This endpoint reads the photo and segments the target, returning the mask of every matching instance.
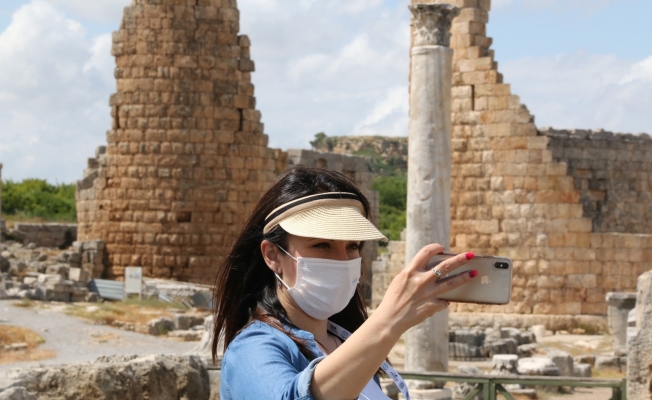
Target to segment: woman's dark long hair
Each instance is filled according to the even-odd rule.
[[[357,194],[364,208],[365,217],[371,218],[369,202],[349,177],[340,173],[325,169],[300,167],[296,167],[283,174],[278,180],[261,198],[231,249],[230,253],[217,272],[214,290],[214,332],[212,344],[212,356],[215,363],[219,338],[224,335],[224,351],[239,332],[253,320],[258,320],[266,323],[288,335],[297,345],[302,353],[309,359],[316,357],[308,348],[306,342],[291,334],[284,326],[282,321],[287,320],[286,312],[277,297],[277,279],[272,271],[265,263],[260,248],[261,241],[267,240],[287,249],[287,233],[279,225],[267,234],[263,235],[264,221],[267,215],[276,208],[286,203],[305,196],[326,192],[347,192]],[[351,332],[355,331],[368,317],[360,282],[354,296],[343,310],[328,319]]]

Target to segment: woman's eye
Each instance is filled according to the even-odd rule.
[[[360,248],[360,244],[358,243],[353,243],[349,245],[349,249],[354,250],[359,250]]]
[[[326,242],[322,242],[314,245],[313,247],[324,249],[328,249],[330,248],[330,244]]]

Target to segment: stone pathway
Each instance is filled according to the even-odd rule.
[[[44,365],[51,365],[90,362],[101,356],[129,354],[145,355],[150,354],[175,354],[188,352],[196,346],[198,342],[181,342],[170,339],[121,330],[103,325],[91,325],[77,318],[63,314],[61,310],[57,311],[56,307],[48,309],[31,309],[12,306],[13,301],[3,300],[0,304],[0,330],[4,324],[28,328],[36,332],[44,338],[45,342],[39,349],[56,351],[56,356],[51,359],[10,364],[0,364],[0,386],[7,377],[7,373],[14,369]]]

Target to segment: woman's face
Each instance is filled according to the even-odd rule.
[[[289,234],[288,237],[288,245],[286,250],[294,257],[315,258],[329,259],[343,261],[354,259],[360,257],[360,252],[361,242],[357,241],[329,240],[304,237]],[[279,250],[279,262],[283,280],[289,287],[293,287],[296,281],[296,261]]]

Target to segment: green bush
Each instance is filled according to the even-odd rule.
[[[407,176],[403,175],[397,175],[393,176],[378,176],[373,179],[372,184],[372,189],[378,191],[380,196],[379,219],[379,225],[382,232],[391,240],[400,240],[400,235],[406,225]]]
[[[2,181],[2,214],[9,216],[14,216],[19,215],[28,218],[41,218],[47,220],[55,220],[76,221],[76,209],[75,194],[76,188],[74,184],[57,184],[53,185],[42,179],[26,179],[21,182],[14,182],[10,180]]]

